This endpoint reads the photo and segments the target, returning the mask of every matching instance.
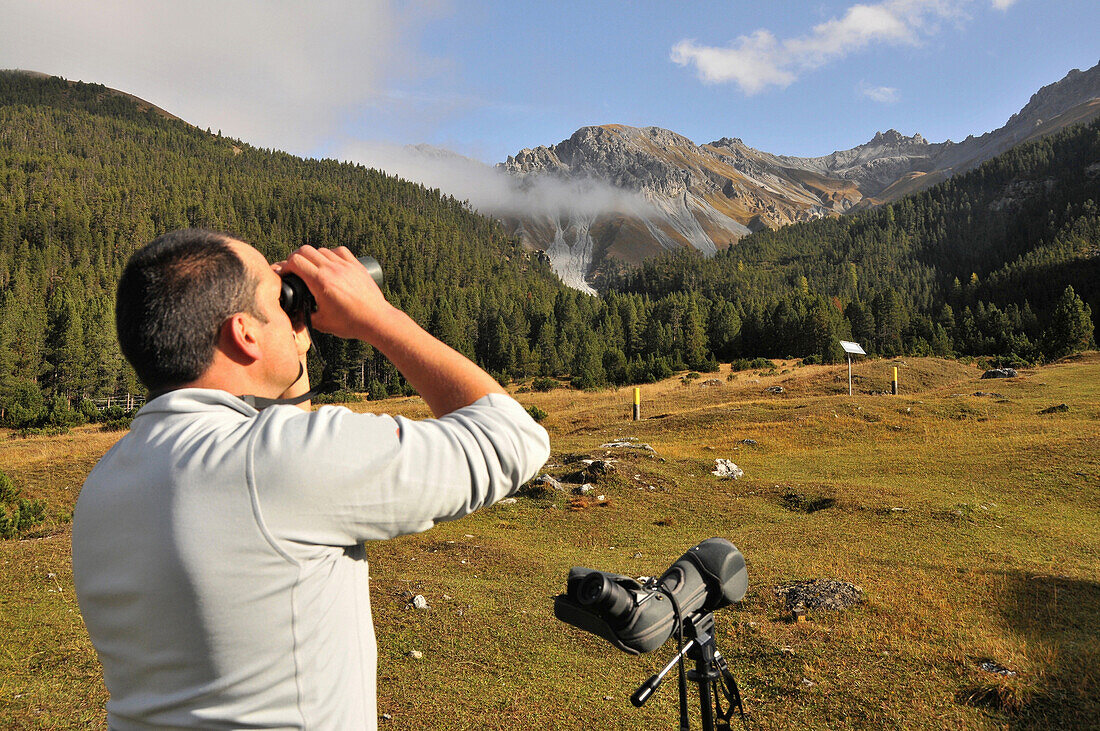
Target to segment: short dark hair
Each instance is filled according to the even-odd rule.
[[[116,326],[121,351],[150,392],[161,392],[184,385],[200,377],[212,363],[222,324],[234,313],[247,312],[262,319],[255,302],[257,278],[248,273],[242,260],[228,245],[232,237],[227,234],[203,229],[182,229],[162,235],[136,252],[130,259],[119,282],[116,301]]]

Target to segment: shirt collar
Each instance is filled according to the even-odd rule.
[[[146,403],[138,412],[136,416],[157,413],[183,413],[215,411],[228,408],[248,417],[255,417],[259,412],[239,398],[223,390],[198,388],[183,388],[174,390],[159,396]]]

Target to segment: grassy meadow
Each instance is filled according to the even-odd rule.
[[[779,364],[777,371],[707,374],[642,387],[642,422],[631,422],[631,388],[590,393],[562,389],[516,394],[522,403],[543,409],[554,452],[544,471],[558,477],[578,469],[581,457],[616,460],[592,496],[528,495],[419,535],[368,546],[379,649],[379,710],[388,729],[615,729],[676,728],[677,696],[674,674],[642,710],[630,706],[629,695],[673,654],[672,643],[648,655],[630,658],[602,640],[556,621],[551,608],[571,566],[586,566],[635,576],[659,574],[686,549],[708,536],[728,537],[746,556],[751,589],[741,605],[717,611],[717,641],[742,689],[749,728],[1098,728],[1100,720],[1100,355],[1092,353],[1003,380],[979,380],[980,370],[964,363],[922,358],[857,362],[855,396],[847,396],[847,367]],[[85,426],[64,436],[17,438],[0,432],[0,465],[27,497],[47,499],[49,522],[31,538],[0,542],[0,728],[100,728],[107,694],[73,594],[68,519],[85,474],[120,435]],[[807,622],[794,622],[772,589],[810,577],[854,582],[866,592],[863,604],[842,612],[811,611]],[[351,408],[424,416],[424,403],[415,398],[353,404]],[[712,476],[716,458],[732,459],[746,474],[737,481]],[[653,446],[654,451],[599,446],[625,437]],[[886,395],[894,365],[900,370],[901,396]],[[987,660],[1016,673],[1008,676],[981,669]],[[430,609],[411,609],[414,594],[426,596]],[[1040,412],[1064,403],[1069,411]]]

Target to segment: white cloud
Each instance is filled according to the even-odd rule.
[[[459,200],[468,201],[473,208],[485,214],[499,216],[538,215],[592,215],[613,211],[618,211],[644,217],[653,213],[653,207],[640,194],[624,190],[596,180],[567,180],[545,175],[514,176],[498,168],[444,149],[427,145],[403,146],[384,143],[350,142],[342,149],[340,157],[440,190]]]
[[[733,48],[715,48],[696,45],[694,40],[684,40],[672,48],[671,59],[680,65],[695,64],[702,79],[710,83],[734,81],[748,94],[755,93],[771,85],[786,87],[795,79],[794,73],[783,67],[783,51],[772,34],[765,30],[758,30],[750,36],[741,36]]]
[[[859,4],[850,6],[843,16],[814,26],[808,34],[779,41],[770,31],[762,29],[736,39],[730,46],[722,48],[697,45],[694,40],[684,40],[673,47],[669,56],[673,62],[685,66],[694,64],[701,79],[708,83],[734,82],[747,94],[754,94],[770,86],[786,87],[806,71],[816,69],[874,44],[917,44],[925,36],[937,31],[936,21],[961,15],[960,6],[968,0],[888,0],[877,4]],[[1009,3],[1015,0],[994,0],[995,3]]]
[[[992,5],[995,9],[1003,11],[1008,9],[1011,6],[1017,2],[1017,0],[992,0]]]
[[[23,68],[106,85],[135,94],[200,127],[210,127],[255,144],[306,153],[336,130],[343,114],[364,104],[381,89],[383,76],[395,68],[407,68],[416,62],[402,54],[397,42],[414,10],[395,10],[391,0],[313,0],[307,4],[288,0],[190,0],[181,3],[162,0],[42,0],[30,3],[19,0],[0,0],[0,68]]]
[[[859,94],[880,103],[894,103],[900,100],[900,96],[897,88],[882,86],[872,86],[862,82],[859,86]]]

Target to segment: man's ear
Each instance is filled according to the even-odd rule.
[[[238,312],[228,318],[223,324],[219,336],[219,347],[228,358],[242,365],[249,365],[260,359],[262,354],[258,342],[257,329],[259,324],[254,317],[242,312]]]

